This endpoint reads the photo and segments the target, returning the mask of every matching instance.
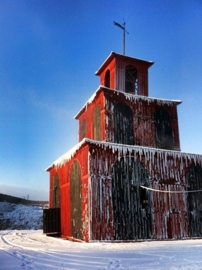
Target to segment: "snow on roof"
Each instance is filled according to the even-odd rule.
[[[129,153],[131,154],[134,150],[139,152],[140,156],[146,153],[150,153],[150,158],[154,158],[155,153],[161,154],[165,154],[166,156],[171,155],[172,155],[176,158],[184,157],[183,158],[189,157],[187,158],[192,159],[196,162],[196,161],[200,160],[202,165],[202,155],[199,154],[187,153],[174,150],[168,150],[162,149],[143,146],[132,145],[128,145],[115,143],[100,141],[93,140],[86,138],[84,138],[84,139],[71,149],[59,158],[49,166],[46,170],[47,171],[56,166],[56,167],[60,167],[72,158],[73,158],[77,151],[85,144],[93,145],[106,149],[106,148],[111,149],[113,153],[117,152],[117,151],[123,155],[123,156]]]
[[[88,100],[80,110],[74,117],[74,119],[78,119],[77,118],[82,111],[90,104],[93,102],[96,97],[98,92],[99,92],[101,88],[99,85],[99,87],[94,93]]]
[[[66,162],[67,161],[71,159],[75,154],[82,146],[86,141],[85,142],[85,137],[83,140],[76,145],[63,155],[55,161],[47,168],[46,167],[45,171],[50,171],[48,170],[55,166],[60,166]]]
[[[124,95],[126,98],[127,99],[131,101],[137,101],[141,100],[142,101],[146,101],[149,103],[155,102],[156,101],[158,105],[163,105],[167,104],[168,105],[179,104],[183,102],[180,100],[172,100],[157,98],[145,96],[138,95],[126,93],[120,90],[118,90],[112,89],[102,85],[99,86],[99,87],[89,99],[80,110],[74,117],[74,119],[77,119],[79,115],[87,106],[93,102],[99,92],[103,89],[106,91],[110,91],[110,93],[119,95],[120,94]]]

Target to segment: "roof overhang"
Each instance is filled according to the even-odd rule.
[[[85,111],[89,104],[91,104],[99,94],[102,91],[108,92],[113,95],[122,95],[126,97],[126,99],[128,99],[132,101],[139,101],[137,100],[147,101],[148,103],[155,102],[155,101],[159,104],[164,105],[162,104],[173,105],[178,105],[182,103],[182,101],[180,100],[172,100],[157,98],[150,97],[138,95],[133,94],[129,94],[119,90],[115,90],[101,85],[99,87],[90,98],[84,105],[81,109],[74,117],[74,119],[78,119],[81,114]]]
[[[148,61],[141,59],[128,56],[120,54],[114,53],[116,52],[111,52],[111,53],[103,63],[100,67],[94,74],[99,76],[106,67],[114,58],[125,59],[130,59],[138,61],[143,62],[147,65],[148,68],[154,64],[154,62],[150,61]]]
[[[49,171],[53,168],[56,167],[60,167],[73,158],[74,158],[75,154],[84,146],[88,145],[94,147],[100,147],[105,149],[112,149],[113,153],[117,152],[115,151],[120,151],[122,156],[123,156],[129,153],[132,153],[132,151],[138,151],[143,154],[147,152],[153,153],[155,156],[155,153],[164,153],[167,155],[171,155],[179,158],[180,157],[185,157],[183,158],[189,157],[189,159],[192,159],[196,161],[198,160],[202,165],[202,155],[200,154],[187,153],[179,151],[174,150],[170,150],[155,148],[142,146],[132,145],[127,145],[121,144],[102,141],[97,141],[86,138],[83,139],[83,140],[63,155],[50,165],[45,171]]]

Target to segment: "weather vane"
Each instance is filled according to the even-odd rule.
[[[114,21],[114,25],[118,26],[119,27],[123,30],[123,55],[125,55],[125,33],[130,34],[126,31],[125,27],[126,23],[124,21],[123,25],[120,24]]]

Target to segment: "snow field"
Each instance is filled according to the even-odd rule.
[[[62,270],[71,269],[95,270],[114,269],[127,270],[131,269],[158,270],[175,270],[179,269],[184,270],[189,270],[202,269],[202,239],[170,241],[153,241],[137,242],[117,243],[103,242],[83,243],[73,242],[59,238],[47,237],[39,228],[42,224],[42,208],[33,206],[13,205],[6,203],[0,203],[0,214],[1,219],[10,218],[10,223],[11,227],[7,230],[0,230],[0,270],[39,270],[58,269]],[[14,226],[18,227],[23,226],[26,230],[13,230]],[[38,228],[36,230],[29,228]]]

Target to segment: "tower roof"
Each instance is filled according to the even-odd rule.
[[[109,63],[115,58],[120,59],[120,60],[123,59],[129,59],[138,61],[143,63],[143,61],[148,68],[154,64],[154,62],[152,61],[148,61],[137,58],[132,57],[120,54],[114,53],[116,52],[111,52],[111,53],[103,63],[100,67],[94,74],[99,76]]]

